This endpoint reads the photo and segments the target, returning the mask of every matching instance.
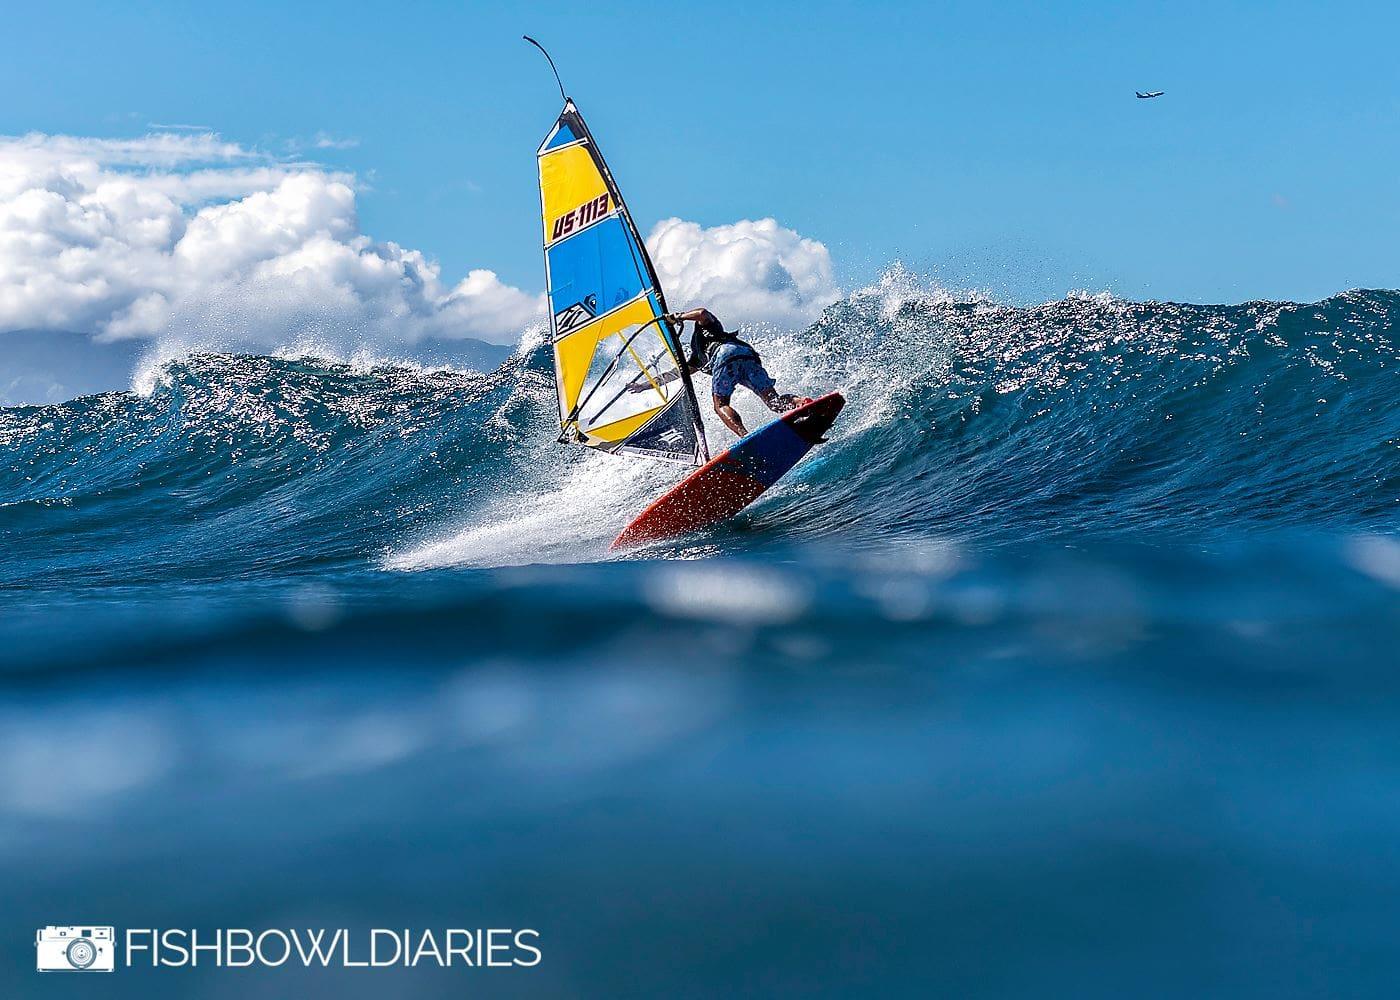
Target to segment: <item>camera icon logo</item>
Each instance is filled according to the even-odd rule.
[[[37,970],[41,972],[56,971],[83,971],[112,972],[115,964],[115,941],[114,928],[110,926],[56,926],[50,925],[36,931]]]

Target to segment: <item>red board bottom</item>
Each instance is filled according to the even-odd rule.
[[[645,509],[611,544],[614,550],[680,536],[701,529],[738,514],[783,475],[817,442],[837,417],[846,400],[838,393],[832,393],[794,410],[754,432],[701,467]]]

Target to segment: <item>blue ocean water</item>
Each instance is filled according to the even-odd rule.
[[[839,303],[808,331],[759,339],[784,390],[843,389],[851,402],[827,444],[741,517],[700,537],[620,557],[605,551],[616,530],[676,477],[673,467],[582,453],[553,443],[554,395],[543,350],[524,350],[492,374],[308,358],[196,355],[141,373],[136,390],[0,411],[0,840],[0,995],[239,996],[1381,996],[1394,992],[1400,913],[1400,426],[1396,292],[1354,291],[1314,304],[1184,305],[1081,296],[1026,309],[920,292],[896,275]],[[535,927],[545,960],[531,970],[122,969],[102,982],[33,972],[35,927],[89,921],[132,927]]]

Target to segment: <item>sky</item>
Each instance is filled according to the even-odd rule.
[[[375,330],[411,313],[410,337],[475,336],[497,341],[537,304],[542,281],[533,152],[558,111],[559,98],[545,61],[518,37],[528,31],[547,45],[615,171],[643,234],[691,234],[671,281],[740,240],[755,239],[748,258],[687,287],[695,295],[776,266],[828,276],[756,317],[790,320],[875,279],[896,260],[945,284],[1026,302],[1103,289],[1127,297],[1223,302],[1260,298],[1315,299],[1349,287],[1395,287],[1400,258],[1400,64],[1394,57],[1400,10],[1379,4],[1010,3],[402,4],[240,2],[234,5],[161,3],[26,5],[7,11],[5,57],[0,63],[0,135],[31,138],[0,147],[0,180],[9,151],[12,200],[41,181],[65,218],[100,201],[107,259],[78,279],[31,266],[40,252],[38,229],[59,262],[64,236],[30,202],[9,211],[25,237],[0,246],[0,328],[61,326],[128,336],[205,322],[228,296],[269,300],[249,279],[317,267],[376,303],[358,322]],[[145,202],[139,220],[105,194],[115,173],[180,175],[180,193],[164,179],[121,197]],[[125,298],[79,307],[34,297],[59,280],[86,297],[126,280]],[[246,267],[216,260],[251,224],[265,243]],[[165,215],[164,258],[136,253]],[[96,166],[72,187],[68,164],[75,155]],[[6,297],[4,268],[26,276]],[[1162,99],[1137,101],[1134,89],[1165,89]],[[130,154],[93,140],[132,141]],[[156,187],[175,207],[148,204]],[[55,153],[61,135],[79,144]]]

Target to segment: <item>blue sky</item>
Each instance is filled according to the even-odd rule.
[[[544,61],[518,38],[526,30],[546,42],[611,161],[643,229],[668,215],[713,225],[766,216],[828,245],[846,288],[866,282],[894,259],[1014,298],[1046,298],[1076,287],[1133,296],[1229,302],[1254,297],[1316,298],[1350,286],[1396,286],[1400,250],[1400,72],[1394,50],[1400,15],[1382,4],[857,4],[365,5],[29,4],[7,12],[0,134],[140,135],[149,123],[206,125],[231,140],[277,152],[321,134],[356,144],[304,153],[355,173],[371,187],[357,201],[363,231],[432,254],[453,277],[485,265],[526,290],[541,287],[532,151],[557,112],[558,98]],[[1134,88],[1166,89],[1162,100],[1136,101]]]

